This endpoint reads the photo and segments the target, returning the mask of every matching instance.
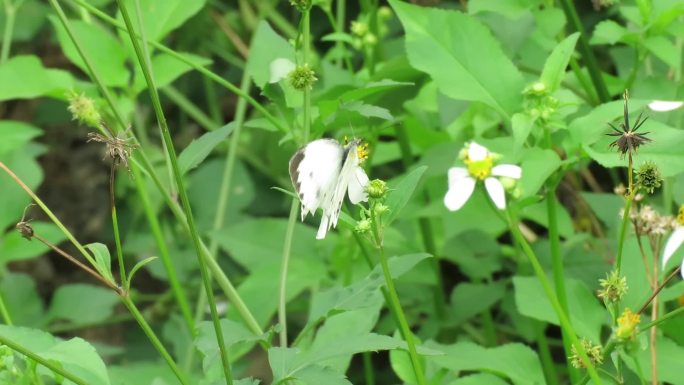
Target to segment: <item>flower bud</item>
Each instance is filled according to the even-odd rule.
[[[660,187],[663,179],[658,167],[654,162],[647,161],[639,167],[636,173],[636,177],[638,185],[650,194],[652,194],[656,188]]]
[[[368,219],[362,219],[357,222],[357,223],[354,229],[354,231],[360,234],[368,233],[371,229],[371,221]]]
[[[640,315],[632,312],[629,308],[625,308],[625,309],[620,317],[618,317],[617,323],[618,325],[615,332],[617,337],[622,340],[634,340],[636,333],[636,329],[640,321]]]
[[[607,274],[605,279],[599,279],[600,288],[597,293],[598,297],[602,299],[606,302],[612,303],[620,301],[626,293],[628,289],[626,277],[620,276],[616,270],[614,270]]]
[[[313,88],[313,84],[319,79],[315,76],[315,72],[308,67],[308,63],[302,66],[298,66],[292,71],[288,74],[288,78],[292,86],[296,89],[300,91],[306,90],[310,90]]]
[[[603,362],[603,349],[601,345],[593,345],[590,340],[582,339],[580,342],[589,359],[590,362],[595,366],[601,365]],[[586,368],[587,366],[585,362],[581,358],[577,352],[575,345],[572,345],[571,350],[572,353],[570,357],[571,363],[573,367],[578,368]]]
[[[366,188],[366,190],[370,198],[376,199],[380,199],[384,197],[388,190],[387,186],[385,182],[379,179],[376,179],[369,182]]]
[[[380,216],[388,212],[389,212],[389,207],[381,203],[379,203],[375,205],[373,209],[376,216]]]
[[[353,21],[351,22],[350,31],[351,33],[356,36],[361,37],[365,36],[368,33],[369,29],[368,25],[366,23],[358,21]]]
[[[294,7],[299,11],[304,12],[311,8],[312,4],[311,0],[290,0],[290,4]]]
[[[72,113],[72,119],[78,121],[83,124],[93,128],[98,128],[102,122],[102,117],[96,108],[94,100],[84,95],[73,92],[68,95],[69,101],[68,111]]]

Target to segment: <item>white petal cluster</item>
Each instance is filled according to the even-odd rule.
[[[448,190],[444,198],[444,203],[447,208],[452,211],[460,210],[472,194],[476,185],[478,180],[483,180],[486,190],[496,207],[503,210],[506,206],[505,191],[504,186],[498,177],[506,177],[514,179],[520,179],[522,170],[519,166],[511,164],[505,164],[497,165],[492,167],[493,161],[492,155],[488,149],[474,142],[470,142],[464,149],[464,161],[468,167],[454,167],[448,170]],[[479,167],[469,167],[475,165]]]

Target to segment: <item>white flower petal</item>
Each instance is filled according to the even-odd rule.
[[[289,73],[295,69],[296,67],[295,63],[288,59],[284,58],[279,58],[274,60],[270,64],[270,74],[269,83],[276,83],[283,79],[287,77]]]
[[[492,175],[497,176],[501,176],[516,179],[520,179],[522,170],[519,166],[510,164],[503,164],[492,167]]]
[[[448,187],[451,188],[454,184],[458,183],[461,179],[470,177],[469,176],[469,172],[466,168],[458,167],[453,167],[448,170]]]
[[[661,112],[665,112],[673,110],[682,107],[684,104],[684,102],[680,101],[665,101],[655,100],[647,105],[651,110]]]
[[[677,227],[672,233],[668,239],[665,245],[663,253],[662,260],[663,267],[665,267],[668,261],[681,245],[684,241],[684,227]]]
[[[475,179],[468,177],[464,177],[457,180],[454,184],[450,186],[444,198],[444,203],[448,210],[453,211],[459,210],[467,201],[472,194],[476,183]]]
[[[480,145],[475,142],[470,142],[468,149],[468,157],[470,160],[477,161],[484,160],[489,154],[489,150],[486,148]]]
[[[499,180],[495,178],[490,177],[484,180],[485,187],[490,197],[498,209],[504,210],[506,206],[505,197],[505,193],[504,188],[502,184]]]

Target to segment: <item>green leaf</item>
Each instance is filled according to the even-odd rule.
[[[591,38],[590,43],[595,45],[604,44],[614,45],[619,42],[635,42],[636,34],[630,32],[623,26],[612,20],[605,20],[598,23],[595,28]]]
[[[181,153],[178,158],[178,162],[181,173],[184,174],[196,167],[208,156],[215,147],[225,140],[228,135],[233,131],[236,125],[232,122],[218,129],[206,133],[197,139],[192,141]]]
[[[275,32],[266,21],[261,21],[258,26],[250,45],[250,54],[247,63],[246,71],[251,75],[254,81],[262,90],[270,78],[270,66],[273,61],[280,58],[287,59],[293,62],[295,61],[295,55],[294,48],[282,37]]]
[[[416,168],[397,183],[389,185],[389,192],[385,203],[388,207],[389,211],[384,220],[385,225],[389,225],[397,218],[399,213],[406,205],[412,196],[418,185],[423,175],[427,169],[427,166],[421,166]]]
[[[412,66],[429,74],[444,94],[457,100],[479,101],[493,108],[505,117],[509,117],[521,108],[521,94],[524,84],[522,75],[502,51],[499,42],[494,38],[489,30],[476,19],[460,12],[421,7],[393,0],[389,2],[395,10],[406,31],[406,48],[409,60]]]
[[[31,259],[41,255],[49,250],[48,246],[36,240],[25,240],[17,230],[13,228],[9,232],[0,238],[0,265],[14,261]],[[51,223],[41,222],[31,222],[34,231],[53,244],[60,244],[66,237],[58,227]]]
[[[117,295],[109,289],[103,287],[86,284],[70,284],[59,287],[53,296],[47,314],[48,321],[68,321],[71,325],[75,326],[95,324],[106,320],[113,315],[114,306],[119,302]]]
[[[134,361],[126,362],[122,365],[108,365],[109,374],[112,381],[112,385],[138,385],[142,384],[161,385],[173,385],[179,382],[173,373],[167,365],[161,361]]]
[[[105,85],[109,86],[124,87],[128,85],[130,75],[126,65],[127,54],[119,40],[108,31],[102,28],[99,24],[89,23],[79,20],[70,20],[70,25],[82,48]],[[88,74],[89,71],[59,19],[53,16],[49,16],[57,34],[57,38],[64,53],[71,62]]]
[[[580,34],[576,32],[567,37],[556,46],[545,62],[543,70],[540,79],[546,86],[549,93],[553,93],[558,89],[565,74],[565,70],[575,49],[576,44]]]
[[[333,311],[337,311],[352,310],[372,306],[381,300],[378,289],[386,283],[380,266],[378,264],[366,278],[346,287],[338,287],[315,293],[311,303],[311,307],[309,317],[309,323],[315,322],[328,315]],[[417,264],[431,255],[423,253],[417,254],[411,254],[398,257],[393,257],[388,260],[391,275],[395,279],[409,271]]]
[[[111,258],[110,253],[106,245],[99,243],[91,243],[84,246],[89,250],[90,250],[94,257],[96,265],[95,267],[97,270],[104,278],[113,283],[115,283],[112,273],[111,268]]]
[[[27,143],[32,139],[38,136],[42,133],[42,130],[29,124],[23,122],[7,120],[0,121],[0,138],[3,138],[0,142],[0,153],[10,152],[18,149]],[[4,64],[0,69],[0,82],[2,76],[1,72],[4,67]],[[5,91],[4,87],[0,92]]]
[[[593,341],[600,341],[600,332],[602,325],[606,324],[608,314],[598,301],[592,292],[581,281],[566,278],[565,282],[567,294],[570,319],[579,336],[587,338]],[[518,311],[522,314],[532,318],[558,325],[559,321],[541,285],[536,277],[527,277],[515,276],[513,280],[515,292],[515,300]]]
[[[154,75],[156,86],[161,88],[171,83],[186,72],[193,70],[191,66],[166,53],[160,53],[151,58],[152,71]],[[134,80],[133,89],[136,94],[147,88],[147,84],[139,66],[135,66],[136,73]],[[178,53],[183,57],[199,65],[204,66],[211,63],[210,59],[187,53]]]
[[[468,3],[468,13],[473,14],[484,12],[492,12],[500,14],[512,20],[518,19],[526,13],[531,8],[531,3],[527,0],[508,0],[504,1],[496,0],[470,0]]]
[[[154,41],[160,41],[170,32],[182,25],[188,19],[194,15],[204,7],[206,0],[196,0],[192,1],[180,0],[166,0],[161,3],[156,0],[138,0],[140,3],[142,22],[144,26],[147,38]],[[127,9],[134,19],[137,17],[135,12],[136,6],[135,0],[125,0]],[[119,14],[119,20],[122,20]]]
[[[13,323],[28,326],[41,326],[44,324],[43,309],[43,300],[38,294],[35,283],[29,275],[18,273],[5,273],[0,280],[0,292],[4,301],[8,312],[11,315]]]
[[[483,373],[462,377],[457,380],[450,383],[447,385],[507,385],[508,383],[504,380],[492,374]]]
[[[488,372],[511,380],[514,385],[545,384],[545,378],[537,354],[527,346],[517,343],[506,344],[495,348],[485,348],[470,342],[461,342],[451,345],[441,345],[434,343],[428,345],[444,352],[444,356],[435,356],[428,358],[439,366],[456,372],[455,376],[464,371],[479,371]]]
[[[522,175],[520,180],[520,184],[524,197],[535,195],[551,175],[557,170],[561,163],[557,153],[551,150],[535,147],[529,149],[525,154],[521,164],[522,170]]]
[[[0,335],[31,350],[42,358],[59,363],[65,370],[83,379],[90,384],[110,385],[110,380],[104,363],[92,345],[80,338],[75,338],[65,341],[61,341],[43,331],[21,327],[0,325]]]
[[[676,47],[674,42],[664,36],[660,35],[650,37],[643,43],[649,51],[669,66],[676,70],[680,69],[681,63],[681,51]]]
[[[12,179],[5,172],[0,172],[0,186],[2,186],[2,193],[0,193],[0,228],[6,228],[11,225],[14,226],[20,219],[25,207],[29,204],[30,200],[25,191]],[[42,169],[35,159],[36,155],[28,151],[28,146],[22,146],[24,147],[8,153],[0,153],[0,160],[10,169],[30,188],[35,191],[43,179],[43,173]]]
[[[130,286],[137,271],[146,265],[153,261],[157,259],[159,257],[154,256],[150,257],[149,257],[137,262],[131,270],[128,275],[128,281],[126,284],[127,288],[130,288]]]
[[[47,95],[62,99],[64,99],[66,92],[74,87],[74,80],[70,73],[66,71],[57,69],[52,69],[44,67],[38,58],[34,56],[27,56],[19,55],[11,58],[1,65],[0,68],[0,101],[16,99],[29,99]],[[4,143],[0,147],[0,152],[6,147]]]
[[[255,335],[246,328],[243,323],[227,319],[220,319],[225,346],[229,348],[231,360],[235,360],[246,353],[253,347],[256,342],[267,342],[269,337],[268,333],[260,336]],[[203,357],[203,364],[204,372],[209,375],[210,372],[222,374],[222,364],[220,358],[220,352],[217,341],[214,327],[212,322],[205,321],[197,324],[197,334],[195,338],[194,344],[198,351],[202,353]]]
[[[517,113],[512,116],[511,123],[512,131],[514,142],[513,148],[514,148],[513,154],[516,154],[522,149],[526,141],[534,126],[534,120],[528,115],[524,113]]]
[[[506,290],[506,284],[502,281],[494,281],[496,282],[486,284],[472,283],[465,282],[458,285],[451,294],[450,302],[452,311],[448,312],[453,316],[448,320],[456,325],[459,325],[471,318],[490,308],[504,297]]]
[[[375,82],[371,82],[360,88],[355,88],[340,95],[338,99],[341,102],[348,102],[358,100],[362,100],[374,95],[384,93],[395,89],[401,87],[413,86],[415,83],[407,82],[399,82],[387,79]]]
[[[684,347],[667,338],[660,336],[659,335],[655,344],[657,353],[657,361],[656,365],[657,371],[657,377],[659,382],[673,384],[682,384],[681,362],[684,362]],[[651,364],[652,354],[651,349],[636,349],[629,356],[623,353],[621,355],[622,359],[631,370],[635,373],[639,373],[639,369],[635,368],[635,357],[640,365],[640,370],[644,375],[644,381],[651,383],[652,366]]]

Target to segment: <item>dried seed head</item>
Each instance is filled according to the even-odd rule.
[[[34,235],[34,230],[30,224],[30,219],[26,219],[26,213],[30,207],[35,205],[32,203],[25,207],[21,220],[14,226],[20,233],[22,237],[28,240],[32,239]]]
[[[629,122],[628,99],[628,92],[625,90],[624,97],[624,108],[623,121],[619,125],[620,129],[611,123],[608,123],[614,132],[609,133],[606,135],[618,137],[619,138],[610,143],[609,147],[616,147],[622,160],[627,153],[631,157],[638,149],[642,145],[653,141],[645,136],[650,132],[640,133],[635,132],[641,127],[648,117],[642,119],[643,115],[643,111],[638,117],[633,127],[631,127]]]
[[[105,157],[109,157],[112,161],[114,166],[121,164],[128,170],[130,171],[128,160],[130,157],[133,150],[138,147],[136,144],[130,142],[128,138],[117,136],[110,137],[102,135],[98,133],[87,133],[87,142],[93,142],[104,143],[106,147],[106,153]],[[128,130],[123,133],[127,132]]]

